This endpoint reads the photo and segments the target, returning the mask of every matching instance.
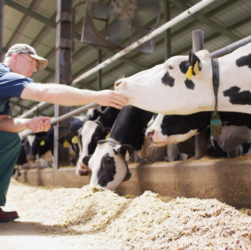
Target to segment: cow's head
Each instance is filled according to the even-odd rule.
[[[133,148],[129,145],[121,145],[117,143],[113,142],[109,140],[103,140],[99,141],[94,154],[90,157],[85,157],[84,161],[88,165],[92,172],[90,183],[92,185],[98,185],[106,188],[111,190],[115,190],[121,182],[129,179],[130,175],[127,163],[131,154],[133,153]]]
[[[25,148],[26,156],[29,163],[34,163],[36,159],[36,156],[38,152],[38,149],[39,145],[36,139],[36,135],[34,133],[29,135],[28,134],[27,139],[24,146]]]
[[[58,141],[62,146],[66,148],[70,148],[70,162],[74,165],[76,165],[76,162],[79,157],[79,148],[78,141],[79,143],[78,136],[78,132],[70,132],[66,134],[66,135],[59,138]]]
[[[167,144],[178,143],[182,142],[190,138],[195,135],[204,130],[209,126],[210,120],[210,112],[200,112],[195,114],[187,115],[167,115],[159,114],[156,118],[151,126],[147,128],[146,133],[146,137],[147,135],[155,146],[163,146]]]
[[[78,135],[79,147],[79,157],[77,163],[76,174],[80,175],[81,176],[88,175],[89,173],[89,169],[84,160],[86,156],[92,155],[94,152],[98,141],[104,139],[109,134],[110,130],[109,128],[106,128],[101,124],[96,121],[87,121],[83,126]]]
[[[126,78],[123,78],[115,82],[115,89],[125,95],[129,98],[129,104],[143,109],[157,113],[170,114],[186,114],[198,112],[198,106],[209,101],[211,106],[213,102],[213,96],[208,100],[204,98],[203,94],[210,83],[210,90],[213,94],[211,85],[212,74],[211,59],[208,51],[202,50],[195,54],[191,51],[190,56],[176,56],[169,59],[164,63]]]

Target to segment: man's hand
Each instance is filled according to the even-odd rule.
[[[27,122],[27,128],[31,130],[36,133],[41,132],[47,132],[50,128],[51,127],[50,122],[49,122],[51,118],[49,117],[37,117],[32,119]]]
[[[129,101],[127,97],[126,97],[122,94],[121,93],[110,90],[104,90],[96,92],[97,94],[97,98],[96,102],[101,105],[104,106],[111,106],[118,109],[122,109],[122,107],[126,105],[128,102]]]

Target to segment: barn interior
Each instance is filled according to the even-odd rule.
[[[77,88],[94,90],[113,89],[114,82],[122,76],[128,76],[162,63],[171,56],[188,54],[195,43],[192,37],[193,31],[203,31],[202,39],[203,47],[211,53],[241,41],[250,41],[251,9],[251,1],[241,0],[230,0],[212,1],[194,13],[189,13],[189,9],[202,2],[195,0],[164,0],[138,1],[138,14],[135,20],[135,26],[123,30],[125,23],[117,22],[112,15],[108,18],[107,6],[119,2],[123,3],[128,1],[105,1],[99,0],[87,1],[70,0],[66,1],[32,0],[0,0],[0,56],[2,62],[9,47],[16,43],[26,43],[34,47],[38,54],[49,60],[47,68],[34,74],[33,81],[45,84],[55,83],[72,85]],[[230,159],[212,159],[204,158],[207,154],[205,147],[205,140],[201,137],[196,137],[195,151],[193,160],[173,162],[135,163],[129,164],[132,177],[129,181],[122,183],[116,191],[121,195],[126,194],[140,195],[147,189],[167,196],[178,197],[214,198],[238,208],[251,206],[250,192],[251,186],[250,160],[246,158]],[[61,185],[67,187],[81,187],[89,183],[89,177],[76,176],[74,167],[69,164],[69,150],[55,144],[54,149],[58,152],[54,158],[54,164],[52,168],[43,168],[39,166],[21,170],[21,175],[17,181],[38,185]],[[78,107],[61,107],[54,105],[12,98],[11,103],[11,117],[20,117],[48,116],[56,119],[70,112],[78,111],[77,115],[85,115],[88,108],[96,106]],[[163,30],[141,46],[130,50],[130,45],[166,24],[170,22],[170,27]],[[62,120],[57,120],[54,125],[58,130],[58,137],[69,128],[69,118]],[[120,56],[109,64],[101,65],[125,49],[129,48],[126,54]],[[97,6],[95,10],[91,16],[88,6]],[[131,31],[136,27],[138,37]],[[177,17],[181,17],[176,23],[172,23]],[[130,6],[129,13],[136,6]]]

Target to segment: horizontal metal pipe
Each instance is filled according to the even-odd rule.
[[[240,47],[245,45],[250,42],[251,42],[251,36],[249,36],[245,38],[231,44],[223,48],[218,50],[211,53],[210,54],[212,58],[219,57],[223,56],[230,53]]]
[[[50,121],[51,126],[52,125],[56,125],[55,124],[60,122],[61,121],[78,114],[91,108],[94,108],[100,105],[96,104],[97,103],[92,103],[79,108],[75,110],[61,116],[56,118],[52,118]],[[32,130],[27,129],[25,130],[20,132],[19,135],[22,138],[34,132],[30,131]]]
[[[48,103],[45,102],[40,102],[39,104],[35,106],[31,109],[25,113],[18,117],[21,118],[25,118],[34,113],[38,110],[37,109],[45,105],[46,104]]]

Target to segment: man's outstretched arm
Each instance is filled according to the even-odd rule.
[[[121,93],[110,90],[95,91],[78,89],[71,86],[56,84],[48,84],[34,83],[36,84],[31,84],[25,87],[26,88],[22,91],[21,98],[31,100],[42,102],[40,101],[67,106],[71,106],[84,105],[92,103],[96,103],[105,106],[111,106],[120,109],[128,103],[128,98]]]

